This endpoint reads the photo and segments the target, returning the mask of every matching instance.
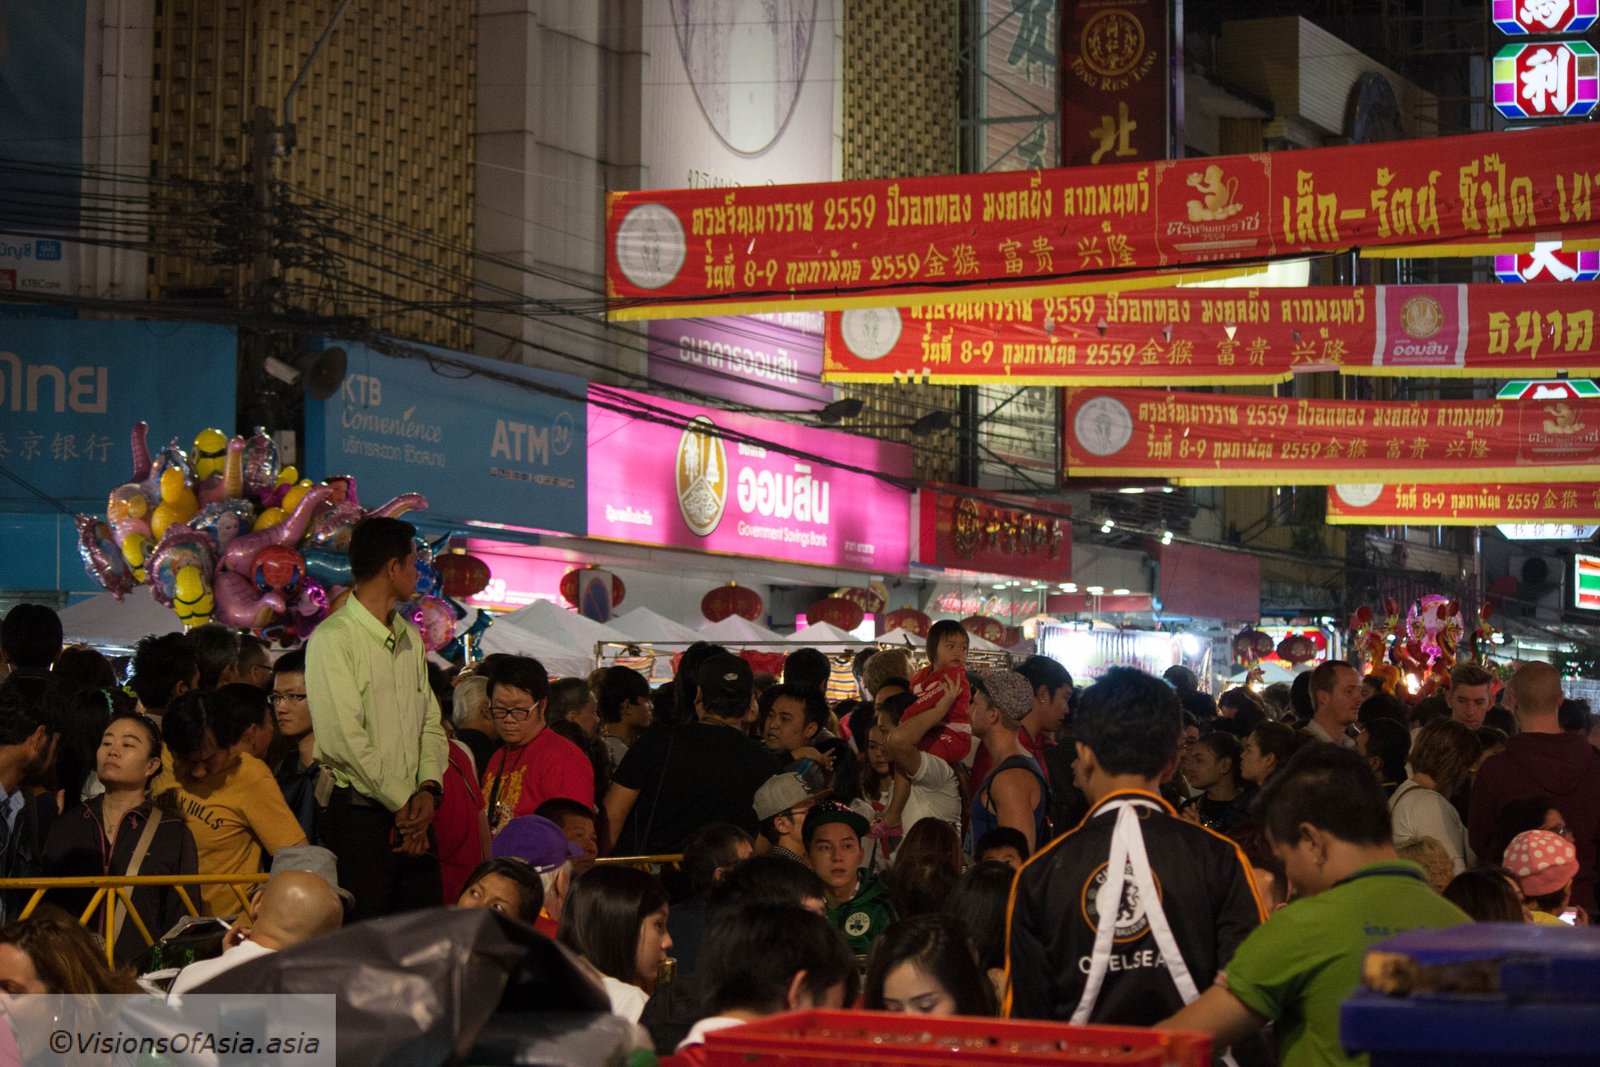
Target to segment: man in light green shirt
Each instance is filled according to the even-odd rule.
[[[415,527],[398,519],[374,518],[361,522],[352,533],[349,551],[354,588],[342,606],[317,628],[307,647],[305,683],[315,739],[315,757],[331,774],[335,787],[324,822],[322,842],[338,856],[339,882],[356,896],[352,920],[440,904],[441,896],[437,851],[430,844],[429,826],[438,803],[448,751],[438,705],[429,686],[425,648],[417,628],[395,609],[415,595],[417,581]]]

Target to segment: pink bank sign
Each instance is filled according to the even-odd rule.
[[[722,432],[731,432],[807,454],[903,478],[912,474],[909,448],[841,433],[667,402],[611,389],[599,396],[620,396],[664,413],[693,420],[686,429],[662,425],[597,406],[593,388],[588,409],[588,536],[663,546],[889,573],[905,572],[909,564],[910,494],[871,476],[723,438]]]

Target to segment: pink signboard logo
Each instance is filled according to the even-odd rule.
[[[1377,338],[1374,362],[1378,366],[1431,367],[1463,365],[1467,335],[1462,326],[1466,317],[1466,289],[1462,286],[1408,286],[1398,291],[1390,287],[1377,287]]]
[[[908,567],[911,494],[889,481],[911,476],[910,451],[905,446],[716,410],[705,410],[610,389],[591,390],[588,423],[590,445],[589,536],[697,550],[895,573]]]

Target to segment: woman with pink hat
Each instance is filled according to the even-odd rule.
[[[1529,830],[1514,836],[1504,854],[1504,865],[1518,880],[1523,898],[1529,909],[1532,921],[1542,925],[1587,924],[1587,918],[1580,909],[1570,908],[1571,888],[1578,866],[1575,846],[1557,833],[1545,830]]]

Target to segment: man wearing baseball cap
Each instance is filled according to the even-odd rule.
[[[771,853],[807,866],[803,829],[809,810],[829,792],[820,787],[820,772],[810,760],[801,760],[767,780],[756,793],[753,804],[755,814],[760,823],[760,834],[772,845]]]
[[[537,815],[526,815],[510,819],[491,842],[491,857],[497,859],[509,857],[525,861],[539,876],[544,886],[544,901],[538,918],[533,924],[535,929],[554,939],[573,876],[572,861],[584,855],[582,848],[570,841],[557,823]]]
[[[873,942],[898,916],[884,884],[863,869],[864,855],[861,839],[868,831],[868,823],[862,816],[843,804],[830,802],[816,805],[807,814],[802,834],[810,864],[825,885],[826,916],[831,923],[843,932],[852,952],[865,956]]]
[[[754,710],[753,674],[747,661],[721,650],[704,660],[695,675],[696,722],[655,729],[640,737],[617,767],[604,801],[609,823],[615,835],[614,853],[654,855],[679,851],[683,841],[701,827],[712,822],[729,822],[754,835],[758,828],[753,803],[757,790],[782,766],[744,728]]]

